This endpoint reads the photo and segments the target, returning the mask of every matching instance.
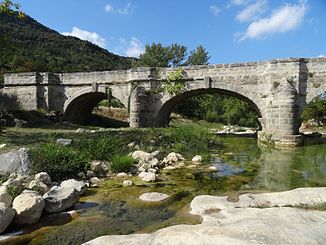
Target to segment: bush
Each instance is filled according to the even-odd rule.
[[[110,166],[111,170],[116,173],[119,172],[128,172],[131,168],[135,162],[135,160],[130,156],[120,156],[118,155],[113,157],[112,162]]]
[[[90,159],[95,160],[93,159],[100,160],[111,160],[113,156],[119,154],[123,153],[124,145],[123,141],[120,138],[112,136],[107,136],[109,135],[103,136],[96,135],[89,138],[80,140],[80,141],[75,144],[75,146],[78,150],[83,152]]]
[[[37,148],[32,149],[32,164],[31,169],[33,173],[44,171],[50,175],[52,179],[57,181],[64,179],[72,178],[76,177],[79,172],[85,172],[87,169],[90,161],[89,157],[81,152],[74,149],[70,147],[60,145],[52,143],[48,143],[37,147]]]

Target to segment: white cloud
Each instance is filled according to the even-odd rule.
[[[110,4],[105,5],[105,11],[108,12],[112,12],[113,13],[114,12],[114,8],[113,8],[112,4],[108,3]]]
[[[139,57],[140,55],[140,54],[144,53],[144,49],[143,45],[137,38],[133,37],[132,38],[126,51],[125,50],[125,54],[129,57]]]
[[[325,58],[326,56],[324,54],[320,54],[317,58]]]
[[[135,57],[139,57],[140,54],[144,53],[144,46],[141,42],[140,40],[135,37],[132,37],[130,41],[129,41],[124,38],[119,38],[119,42],[118,46],[113,49],[113,52],[123,56]]]
[[[210,7],[210,11],[212,12],[214,16],[217,16],[222,10],[222,9],[215,5],[211,5]]]
[[[248,0],[232,0],[229,2],[233,5],[239,6],[240,5],[244,5],[248,3]]]
[[[301,1],[297,4],[286,4],[277,10],[273,12],[269,18],[265,18],[259,19],[250,24],[245,33],[241,35],[238,41],[242,41],[246,39],[256,39],[263,38],[274,33],[284,33],[292,30],[298,27],[302,22],[306,13],[308,8],[305,1]]]
[[[236,19],[241,22],[244,22],[256,20],[260,18],[263,13],[267,10],[268,3],[267,0],[257,0],[256,2],[251,4],[247,6],[241,11],[237,14]]]
[[[104,8],[106,12],[113,13],[117,14],[126,15],[130,14],[133,10],[134,8],[132,4],[130,3],[126,3],[128,4],[123,7],[119,8],[114,8],[114,6],[110,3],[106,5],[105,6]]]
[[[95,32],[90,32],[83,30],[82,30],[77,27],[73,27],[72,32],[64,32],[60,34],[67,36],[72,36],[80,38],[80,39],[88,41],[93,43],[103,48],[105,48],[106,44],[106,40],[98,34]]]

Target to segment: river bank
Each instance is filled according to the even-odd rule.
[[[26,230],[10,230],[10,232],[22,231],[2,243],[22,244],[80,244],[104,235],[143,233],[151,233],[164,228],[182,224],[194,225],[199,223],[198,218],[189,214],[190,204],[195,197],[203,195],[228,196],[228,199],[236,201],[241,194],[288,190],[300,187],[317,186],[326,186],[326,152],[323,145],[313,145],[285,151],[258,147],[256,139],[252,138],[224,137],[215,136],[218,144],[214,146],[210,141],[200,141],[200,133],[196,137],[195,130],[179,131],[178,136],[169,129],[163,134],[163,139],[158,138],[162,133],[161,129],[157,130],[115,130],[90,132],[94,129],[85,129],[89,132],[78,133],[74,130],[54,132],[40,129],[33,133],[37,136],[37,145],[32,131],[6,131],[11,141],[7,141],[9,146],[18,145],[24,143],[32,146],[55,143],[58,138],[71,138],[73,143],[67,148],[72,150],[79,145],[79,140],[89,140],[95,147],[90,149],[103,149],[98,144],[101,140],[101,133],[108,137],[121,137],[126,140],[122,143],[125,146],[134,141],[130,149],[127,145],[124,149],[127,154],[134,151],[136,146],[152,150],[161,149],[168,153],[174,147],[188,147],[191,151],[185,151],[184,155],[186,159],[182,168],[172,168],[161,171],[155,182],[144,182],[136,176],[112,174],[100,183],[98,188],[90,188],[73,208],[74,215],[63,214],[50,222],[48,217]],[[194,155],[194,149],[205,149],[201,152],[207,153],[207,148],[189,147],[194,141],[204,142],[213,147],[210,151],[211,158],[203,159],[202,164],[193,164],[191,160]],[[166,200],[149,203],[139,199],[144,193],[158,192],[170,196]],[[124,181],[133,181],[133,186],[124,186]],[[215,167],[217,171],[208,171],[208,167]],[[170,143],[159,144],[159,140]],[[153,137],[152,131],[156,133]]]
[[[162,229],[150,234],[139,234],[123,236],[104,236],[85,243],[85,245],[100,245],[105,244],[120,245],[128,243],[133,244],[203,244],[302,244],[321,244],[325,241],[326,217],[326,188],[303,188],[290,191],[275,193],[251,194],[240,195],[239,200],[235,202],[229,201],[227,197],[203,196],[198,196],[193,199],[190,205],[191,209],[190,213],[201,217],[202,223],[198,225],[179,225]]]

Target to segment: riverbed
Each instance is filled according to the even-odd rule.
[[[179,224],[196,224],[200,222],[197,216],[189,216],[189,204],[194,197],[200,195],[228,195],[230,200],[236,200],[240,194],[249,192],[253,193],[288,190],[300,187],[326,186],[326,149],[325,144],[306,146],[289,150],[280,150],[258,147],[256,139],[251,138],[233,137],[220,137],[224,147],[213,152],[213,159],[208,163],[200,165],[195,168],[183,168],[163,172],[158,182],[147,184],[137,181],[137,177],[133,177],[134,187],[121,187],[122,180],[116,179],[109,179],[102,184],[101,188],[88,190],[86,194],[75,207],[77,213],[72,217],[68,214],[61,217],[43,218],[40,223],[25,230],[27,234],[17,236],[3,242],[14,244],[79,244],[103,235],[120,234],[146,233],[155,231],[161,228]],[[159,203],[145,203],[138,198],[142,193],[154,191],[168,194],[171,198]],[[207,166],[215,165],[219,171],[215,172],[208,171]]]

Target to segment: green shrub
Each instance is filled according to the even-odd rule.
[[[118,172],[128,172],[131,168],[135,162],[135,160],[130,156],[121,156],[117,155],[113,157],[112,162],[110,166],[110,167],[112,171],[117,173]]]
[[[81,152],[74,149],[73,148],[52,143],[48,143],[40,146],[36,148],[32,149],[32,164],[31,169],[33,173],[44,171],[50,175],[53,180],[59,180],[76,177],[79,172],[84,172],[86,171],[90,161],[89,157]]]
[[[78,142],[74,145],[78,150],[83,152],[89,159],[95,160],[111,160],[113,156],[119,154],[123,153],[124,145],[123,141],[119,137],[109,136],[110,135],[104,136],[95,135],[91,137],[86,139],[83,139]]]
[[[8,194],[14,198],[18,196],[23,190],[22,187],[18,187],[14,185],[10,185],[6,187]]]

